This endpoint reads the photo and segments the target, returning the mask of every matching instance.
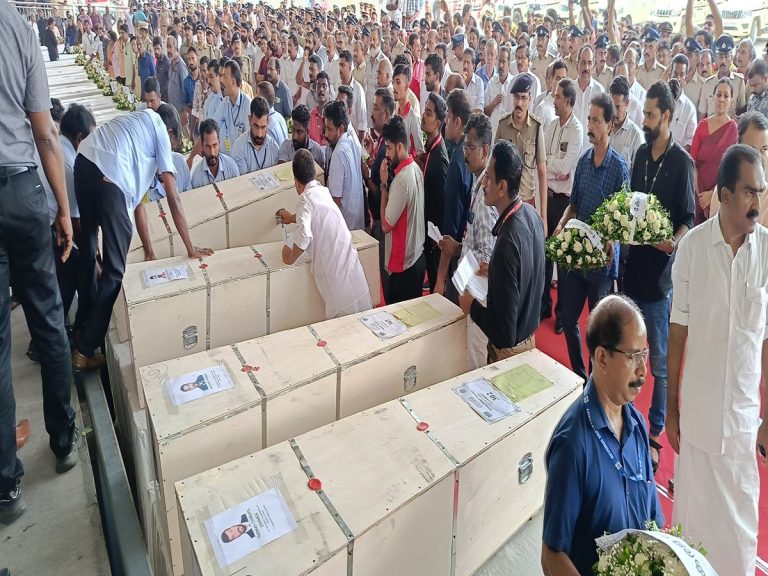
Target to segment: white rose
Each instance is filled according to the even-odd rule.
[[[639,219],[638,218],[637,225],[640,230],[644,230],[647,226],[647,222],[643,219]]]
[[[579,236],[582,238],[586,237],[585,236],[585,231],[580,229],[579,232]]]
[[[593,247],[592,243],[588,240],[587,239],[584,243],[584,246],[587,253],[590,254],[593,252]]]
[[[630,240],[630,236],[629,232],[625,230],[625,231],[622,232],[622,237],[625,242],[629,242]]]
[[[626,214],[622,214],[619,222],[622,227],[625,227],[629,225],[629,219]]]
[[[572,259],[571,255],[567,255],[566,258],[566,263],[569,264],[571,263]]]
[[[630,208],[631,206],[631,196],[628,195],[625,200],[625,206],[626,208]]]
[[[669,219],[668,221],[667,217],[664,217],[661,222],[663,227],[665,227],[669,226]]]
[[[657,222],[657,216],[656,212],[652,211],[649,211],[646,215],[646,219],[648,223],[653,224],[656,220]]]
[[[568,248],[568,243],[566,242],[562,242],[561,245],[560,244],[562,250],[567,250]]]
[[[607,227],[610,223],[610,216],[607,214],[606,213],[603,220],[603,224]]]
[[[583,248],[582,244],[578,241],[575,241],[573,245],[573,251],[578,254],[579,253],[581,253]]]
[[[661,223],[657,220],[652,224],[652,228],[654,232],[655,233],[659,233],[661,229]]]
[[[621,219],[622,214],[617,210],[613,212],[613,217],[616,221],[620,221]]]
[[[607,231],[609,234],[613,232],[614,227],[612,223],[609,223],[606,228],[607,228]]]
[[[572,238],[572,234],[570,230],[566,230],[564,233],[564,238],[565,242],[570,242]]]
[[[557,257],[562,257],[563,253],[563,251],[562,249],[558,249],[556,252]]]
[[[619,206],[617,201],[615,200],[609,205],[609,209],[611,212],[616,211],[619,209]]]
[[[647,230],[643,232],[642,237],[643,240],[646,241],[650,240],[651,236],[651,235]]]
[[[577,266],[581,266],[583,262],[582,256],[577,259]]]

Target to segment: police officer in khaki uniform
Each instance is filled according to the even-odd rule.
[[[510,89],[512,96],[512,111],[500,119],[496,135],[496,141],[503,139],[508,140],[518,148],[523,158],[523,168],[519,192],[521,198],[530,204],[535,205],[540,214],[546,215],[547,205],[546,154],[543,130],[539,119],[528,112],[531,102],[531,90],[534,83],[534,77],[529,73],[521,73],[515,79]]]
[[[647,91],[653,83],[663,79],[666,68],[658,62],[656,55],[658,50],[660,34],[654,28],[648,28],[645,32],[642,38],[643,46],[643,64],[638,66],[636,73],[636,81]]]
[[[699,104],[699,113],[706,117],[713,115],[715,110],[714,99],[714,89],[717,81],[721,75],[729,77],[731,81],[733,89],[731,104],[728,114],[731,118],[735,118],[746,109],[747,99],[746,85],[743,75],[732,70],[734,42],[732,37],[728,35],[721,35],[715,43],[716,55],[717,73],[709,77],[704,83]]]
[[[604,34],[597,37],[595,44],[595,66],[592,75],[595,80],[602,85],[607,94],[611,83],[613,79],[613,69],[607,65],[607,49],[609,45],[609,37]]]
[[[193,45],[200,59],[203,56],[207,56],[209,60],[218,59],[217,52],[221,53],[213,47],[207,44],[206,39],[206,27],[202,24],[198,24],[196,27],[196,41]]]
[[[448,59],[448,66],[451,72],[461,74],[463,70],[463,55],[465,38],[463,32],[452,36],[451,41],[452,47],[452,51]]]
[[[250,57],[244,53],[242,43],[240,32],[233,33],[231,43],[233,50],[235,56],[241,59],[241,71],[242,79],[252,85],[255,84],[255,72],[254,65]]]
[[[554,61],[554,57],[547,51],[550,39],[550,34],[549,29],[545,26],[541,25],[536,28],[536,55],[531,59],[530,70],[539,80],[539,85],[543,87],[547,87],[546,78],[546,72],[549,65]]]
[[[575,25],[571,25],[568,34],[570,41],[570,53],[568,57],[564,59],[566,63],[569,79],[577,80],[579,75],[578,68],[578,55],[582,45],[583,32]]]

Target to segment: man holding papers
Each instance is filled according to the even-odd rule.
[[[522,158],[516,148],[506,140],[500,140],[493,148],[483,181],[485,206],[493,207],[498,217],[491,231],[495,244],[488,264],[480,263],[478,273],[488,276],[487,308],[475,299],[470,286],[460,297],[461,307],[488,338],[487,354],[489,363],[499,361],[535,347],[534,333],[540,323],[540,309],[544,278],[544,227],[541,218],[533,207],[521,200],[519,190],[523,166]]]
[[[288,239],[282,253],[284,263],[293,265],[306,250],[311,258],[311,271],[319,291],[325,303],[326,320],[372,308],[369,288],[348,228],[342,214],[335,203],[327,188],[317,183],[314,157],[308,149],[299,149],[295,154],[292,163],[295,184],[299,197],[296,215],[282,209],[277,212],[283,223],[297,223],[297,228]]]

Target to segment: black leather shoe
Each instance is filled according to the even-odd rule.
[[[81,435],[79,429],[76,427],[74,431],[73,439],[69,453],[66,456],[56,457],[55,466],[56,473],[63,474],[76,466],[79,460],[79,448],[81,444]]]
[[[0,569],[0,576],[11,576],[11,574],[8,568],[4,568]]]
[[[26,504],[22,497],[21,489],[18,485],[15,490],[5,494],[0,494],[0,524],[9,525],[21,516],[26,510]],[[1,571],[0,576],[4,576]]]

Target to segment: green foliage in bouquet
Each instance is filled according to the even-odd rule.
[[[119,92],[113,95],[113,100],[116,104],[116,109],[123,111],[135,111],[136,108],[135,103],[132,103],[124,92],[118,91]]]
[[[605,267],[607,262],[602,246],[595,246],[594,235],[590,240],[590,233],[576,226],[563,228],[559,234],[551,236],[546,242],[546,255],[548,259],[569,270],[580,269],[593,269]],[[569,225],[577,224],[578,221],[572,220]]]
[[[633,192],[626,181],[620,190],[604,202],[594,213],[591,224],[594,229],[599,232],[604,239],[618,241],[624,244],[652,245],[669,240],[673,237],[672,223],[669,213],[661,204],[655,195],[647,195],[645,213],[634,217],[632,211]]]
[[[88,62],[87,58],[85,56],[82,52],[83,51],[78,51],[74,61],[76,65],[81,66],[85,66]]]

